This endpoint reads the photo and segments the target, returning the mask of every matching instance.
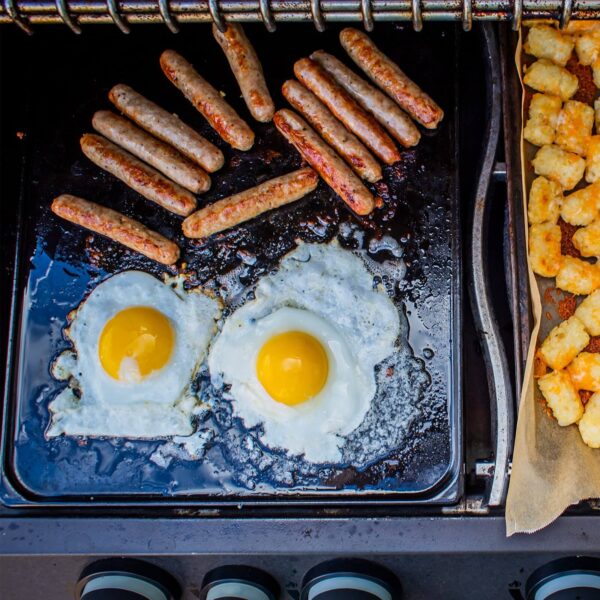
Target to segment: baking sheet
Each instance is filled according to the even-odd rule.
[[[539,277],[534,274],[528,259],[529,280],[534,324],[529,349],[520,401],[512,469],[506,508],[507,535],[521,532],[532,533],[546,526],[559,516],[570,506],[583,500],[600,496],[600,456],[597,451],[584,444],[576,426],[560,427],[548,411],[534,378],[535,356],[537,348],[554,326],[565,320],[561,314],[572,295],[556,288],[554,279]],[[530,161],[537,151],[533,145],[525,141],[521,132],[521,169],[523,189],[528,191],[535,176]],[[524,59],[522,45],[524,32],[521,30],[515,60],[523,88],[523,123],[526,123],[527,94],[522,82],[522,67]],[[523,197],[524,223],[528,223],[527,210],[528,192]],[[528,244],[528,227],[526,233]]]
[[[46,30],[27,42],[31,55],[19,57],[29,68],[18,84],[28,108],[26,170],[23,182],[25,212],[17,311],[19,328],[15,348],[15,377],[10,392],[3,480],[18,492],[4,495],[5,502],[17,504],[24,502],[124,501],[134,498],[193,501],[315,497],[330,498],[376,497],[453,501],[458,493],[457,474],[460,461],[460,251],[456,129],[457,27],[433,25],[418,35],[405,26],[381,25],[373,38],[446,109],[446,117],[438,132],[424,132],[419,148],[404,152],[403,166],[386,168],[384,181],[376,187],[386,204],[373,221],[353,217],[323,184],[305,199],[200,245],[182,238],[179,219],[150,204],[87,161],[78,148],[79,135],[89,130],[93,111],[110,107],[105,95],[113,84],[123,81],[178,114],[225,150],[228,166],[213,176],[213,186],[200,203],[217,199],[298,167],[301,159],[272,128],[250,120],[228,68],[207,27],[187,30],[175,37],[158,30],[141,30],[130,37],[91,30],[79,39]],[[389,422],[379,424],[375,432],[400,440],[384,457],[360,465],[316,466],[267,449],[231,415],[229,403],[216,401],[214,410],[204,415],[189,450],[198,454],[196,460],[187,460],[179,446],[162,441],[57,438],[47,441],[43,434],[49,421],[48,404],[65,385],[50,377],[51,359],[68,346],[62,332],[67,314],[106,276],[135,267],[158,275],[169,270],[53,217],[48,209],[52,197],[65,191],[104,203],[138,219],[180,243],[193,283],[219,286],[234,270],[238,284],[248,289],[300,240],[323,243],[336,237],[347,247],[365,246],[374,261],[404,266],[388,278],[403,324],[398,354],[407,375]],[[256,146],[248,153],[233,152],[222,143],[159,71],[158,55],[171,46],[198,66],[199,71],[226,93],[226,97],[257,132]],[[284,105],[277,89],[292,74],[293,61],[321,47],[343,58],[335,27],[320,35],[308,26],[280,26],[275,34],[267,34],[261,26],[246,27],[256,46],[278,106]],[[358,431],[355,439],[358,450],[368,459],[368,439]],[[440,498],[439,491],[448,481],[455,485]]]

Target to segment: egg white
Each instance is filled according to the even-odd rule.
[[[335,463],[341,459],[340,447],[345,436],[358,427],[365,417],[376,391],[375,366],[393,352],[400,329],[398,312],[390,298],[374,286],[373,276],[359,257],[335,244],[326,245],[304,244],[284,257],[277,272],[262,279],[256,287],[254,298],[235,311],[225,322],[221,332],[212,345],[208,360],[213,386],[231,386],[226,394],[233,402],[234,414],[242,419],[247,428],[262,424],[261,442],[269,447],[283,450],[292,455],[303,455],[310,462]],[[262,346],[268,339],[286,331],[303,331],[318,339],[327,352],[330,369],[326,385],[316,397],[302,404],[289,406],[274,401],[259,382],[256,373],[256,358]]]
[[[66,333],[74,348],[60,356],[53,366],[53,375],[59,379],[69,379],[69,386],[50,403],[52,421],[46,435],[50,438],[61,434],[89,436],[109,436],[139,438],[152,438],[176,435],[188,435],[192,433],[191,415],[196,403],[189,390],[194,374],[205,357],[208,344],[216,329],[216,321],[220,314],[219,302],[197,291],[184,292],[182,284],[170,286],[142,271],[126,271],[111,277],[97,286],[75,312],[71,324]],[[147,306],[156,309],[168,318],[174,332],[174,344],[170,358],[165,366],[137,382],[116,380],[106,373],[100,361],[98,350],[99,338],[106,323],[120,311],[135,306]]]

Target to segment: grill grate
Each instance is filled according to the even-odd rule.
[[[204,0],[41,0],[2,0],[0,7],[0,23],[14,23],[27,33],[33,33],[33,26],[40,24],[65,24],[78,35],[83,24],[114,24],[124,33],[128,33],[130,24],[151,23],[164,23],[172,33],[177,33],[182,23],[213,22],[223,31],[228,21],[247,22],[263,22],[269,31],[274,31],[278,22],[313,22],[318,31],[322,31],[329,22],[362,22],[367,31],[372,31],[375,21],[411,21],[415,30],[421,30],[425,21],[461,21],[465,30],[470,30],[474,20],[491,21],[511,21],[514,30],[519,28],[523,19],[544,18],[558,18],[564,27],[573,19],[588,19],[600,16],[597,0]]]

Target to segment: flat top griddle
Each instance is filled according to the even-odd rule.
[[[356,218],[323,183],[306,198],[200,244],[183,238],[179,218],[151,204],[88,161],[79,150],[79,136],[91,130],[90,120],[95,110],[110,108],[106,93],[115,83],[124,82],[180,116],[225,151],[226,167],[212,176],[213,188],[199,200],[199,206],[301,166],[301,158],[269,124],[258,124],[250,118],[225,59],[206,26],[187,28],[175,37],[160,29],[140,29],[130,36],[88,29],[80,38],[44,30],[27,42],[31,57],[18,57],[25,69],[16,76],[26,113],[25,154],[21,191],[23,203],[15,316],[17,327],[7,388],[2,473],[3,500],[8,504],[38,503],[42,504],[156,502],[300,502],[318,498],[319,502],[345,502],[368,498],[416,502],[448,502],[458,497],[461,457],[460,384],[461,279],[457,127],[458,36],[455,25],[431,25],[417,35],[408,26],[378,25],[372,38],[445,109],[446,117],[437,132],[424,131],[419,147],[403,152],[403,163],[384,168],[384,180],[373,187],[385,203],[371,218]],[[408,376],[402,388],[411,398],[398,398],[419,408],[401,445],[368,465],[312,465],[262,447],[232,414],[229,403],[216,400],[214,409],[201,418],[200,428],[210,432],[202,458],[186,461],[160,441],[61,438],[46,440],[43,434],[49,422],[48,402],[65,386],[50,376],[52,358],[69,346],[63,334],[67,316],[101,280],[121,270],[140,269],[158,275],[175,272],[54,217],[48,209],[53,196],[67,192],[100,202],[134,217],[181,244],[191,284],[207,284],[217,288],[233,270],[239,284],[250,287],[300,241],[323,243],[335,238],[348,249],[364,246],[374,261],[398,260],[386,248],[385,235],[395,239],[402,251],[407,274],[393,285],[406,339],[401,349]],[[158,61],[161,50],[171,47],[184,54],[256,130],[255,148],[245,153],[232,150],[217,137],[198,113],[162,75]],[[258,52],[277,106],[286,106],[278,89],[292,74],[293,61],[321,47],[350,64],[339,44],[337,26],[319,34],[311,27],[290,24],[269,35],[261,26],[247,26],[247,32]],[[207,386],[206,373],[200,374],[198,386]]]

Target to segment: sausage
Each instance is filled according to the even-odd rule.
[[[326,144],[312,128],[298,115],[291,110],[281,109],[275,113],[273,121],[275,125],[288,141],[293,144],[303,157],[319,174],[325,181],[347,204],[357,215],[366,215],[372,212],[375,204],[374,197],[350,168],[331,147]]]
[[[160,57],[160,66],[167,77],[185,96],[207,120],[220,136],[224,140],[233,147],[240,150],[249,150],[254,142],[254,133],[229,104],[224,100],[216,89],[198,74],[191,64],[174,50],[165,50]]]
[[[209,177],[204,170],[190,162],[171,146],[158,140],[134,125],[126,119],[108,111],[98,111],[93,115],[92,124],[94,129],[116,144],[152,166],[177,183],[195,193],[205,192],[210,188],[211,182]]]
[[[325,141],[329,143],[338,154],[346,160],[358,175],[370,182],[375,182],[382,178],[381,167],[361,142],[338,121],[322,102],[301,84],[294,80],[289,80],[282,85],[282,93],[289,103],[307,119]]]
[[[400,160],[401,156],[392,140],[372,116],[361,108],[348,93],[329,76],[325,70],[312,60],[306,58],[298,60],[294,65],[294,72],[297,78],[318,97],[343,124],[359,138],[380,158],[387,164],[392,164]]]
[[[223,33],[213,24],[213,35],[223,50],[238,83],[246,104],[253,117],[260,122],[268,122],[272,120],[275,108],[265,80],[261,64],[253,47],[245,34],[241,25],[232,22]]]
[[[140,161],[127,152],[101,136],[93,134],[84,134],[79,142],[84,153],[90,160],[103,169],[109,172],[146,198],[157,203],[164,208],[178,215],[187,216],[196,208],[196,200],[193,194],[165,177],[153,168]]]
[[[170,113],[123,84],[118,84],[109,91],[109,98],[116,108],[144,129],[159,139],[169,144],[210,173],[215,172],[224,165],[224,157],[221,151],[192,128],[184,123],[176,116]]]
[[[178,260],[180,253],[179,247],[173,242],[135,220],[128,217],[116,211],[87,200],[68,194],[63,194],[53,200],[51,207],[52,212],[60,217],[106,237],[142,254],[151,259],[166,265],[172,265]]]
[[[310,168],[304,168],[273,179],[234,195],[220,200],[192,214],[184,220],[182,226],[184,234],[191,238],[203,238],[249,220],[263,213],[297,200],[314,190],[317,186],[319,179],[316,173]]]
[[[398,66],[379,50],[367,35],[355,28],[345,28],[340,34],[341,44],[352,59],[369,77],[373,81],[417,121],[427,128],[435,129],[444,116],[442,109],[422,90],[411,80],[404,73]]]
[[[346,90],[363,108],[371,113],[392,135],[397,141],[405,147],[412,147],[419,143],[421,135],[418,129],[407,114],[390,98],[361,78],[334,56],[320,50],[313,53],[310,57],[329,73],[340,86]]]

